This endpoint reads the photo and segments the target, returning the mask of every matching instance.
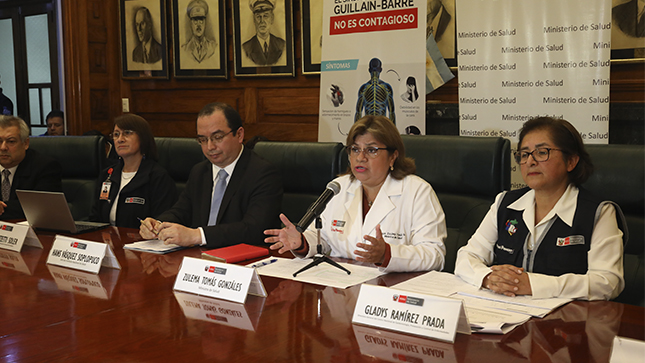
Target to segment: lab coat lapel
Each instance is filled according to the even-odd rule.
[[[395,206],[390,199],[391,196],[401,194],[402,183],[398,180],[391,178],[389,174],[387,178],[378,194],[363,223],[362,232],[363,235],[370,235],[375,237],[375,228],[391,211],[395,209]]]

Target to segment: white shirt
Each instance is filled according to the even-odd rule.
[[[391,257],[387,267],[378,267],[383,272],[442,270],[445,259],[445,251],[444,240],[447,235],[445,216],[437,197],[429,183],[415,175],[408,175],[401,180],[397,180],[388,175],[373,204],[363,220],[363,194],[361,182],[357,180],[351,181],[348,174],[335,179],[341,185],[341,190],[329,203],[321,216],[323,227],[321,231],[321,242],[323,253],[329,253],[332,257],[356,258],[357,242],[365,243],[363,235],[376,236],[376,226],[380,224],[384,240],[390,245]],[[317,236],[314,223],[303,233],[310,247],[306,258],[316,254]]]
[[[610,204],[604,204],[600,209],[600,214],[596,216],[596,221],[592,234],[588,255],[588,270],[586,274],[566,274],[559,276],[552,276],[531,272],[527,272],[531,286],[533,298],[559,297],[590,300],[607,300],[616,297],[624,289],[623,266],[623,251],[622,232],[617,225],[615,208]],[[455,274],[470,284],[481,287],[483,280],[491,271],[490,267],[494,258],[494,246],[498,239],[497,220],[498,207],[506,192],[501,192],[498,196],[477,230],[465,246],[458,251],[455,270]],[[535,192],[531,190],[507,207],[523,212],[522,217],[529,231],[526,243],[536,249],[557,216],[567,225],[572,226],[577,204],[578,188],[570,184],[553,209],[535,226]],[[529,271],[533,266],[522,266]]]
[[[127,184],[133,179],[137,172],[121,172],[121,178],[120,187],[114,201],[113,201],[109,216],[109,221],[112,226],[116,225],[116,212],[118,204],[120,193]]]
[[[15,166],[7,169],[10,171],[10,175],[8,177],[10,184],[13,185],[13,180],[17,169],[19,165],[19,164]],[[4,167],[0,166],[0,183],[2,178],[3,179],[2,173],[5,169]]]

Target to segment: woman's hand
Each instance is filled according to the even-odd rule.
[[[265,230],[263,234],[270,236],[263,241],[266,243],[273,243],[269,248],[272,250],[280,249],[277,251],[281,254],[291,250],[296,250],[300,248],[302,244],[302,235],[284,214],[280,214],[280,218],[285,227],[281,229],[273,229]]]
[[[358,261],[378,264],[384,262],[386,247],[386,243],[383,238],[379,223],[376,227],[376,237],[373,237],[366,235],[363,238],[371,243],[357,243],[357,246],[365,251],[359,250],[355,250],[354,252],[357,256],[356,260]]]
[[[490,267],[493,271],[486,276],[483,281],[482,286],[491,290],[497,293],[509,296],[524,295],[531,295],[532,291],[527,273],[521,268],[511,265],[495,265]]]

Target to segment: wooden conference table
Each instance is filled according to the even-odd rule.
[[[454,344],[351,324],[351,320],[359,286],[343,290],[268,277],[261,277],[270,296],[263,298],[249,296],[245,305],[173,292],[174,279],[183,256],[199,257],[200,249],[194,248],[161,256],[123,251],[123,245],[140,239],[137,230],[122,228],[110,228],[74,237],[92,241],[103,241],[112,245],[122,267],[120,271],[102,267],[98,276],[45,264],[55,234],[39,233],[44,250],[24,246],[20,254],[0,249],[0,328],[0,361],[13,362],[77,361],[82,362],[216,361],[229,362],[518,362],[608,362],[613,339],[616,335],[645,341],[644,308],[611,302],[573,302],[555,311],[543,319],[532,319],[506,335],[458,334]],[[419,274],[388,274],[370,282],[390,286]],[[200,320],[186,315],[183,308],[196,302],[210,310]]]

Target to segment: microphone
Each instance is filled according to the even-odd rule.
[[[301,233],[312,223],[312,221],[322,213],[326,207],[327,203],[340,191],[340,187],[339,183],[335,181],[330,181],[327,185],[324,191],[316,201],[310,206],[305,214],[302,218],[296,225],[296,229]]]

